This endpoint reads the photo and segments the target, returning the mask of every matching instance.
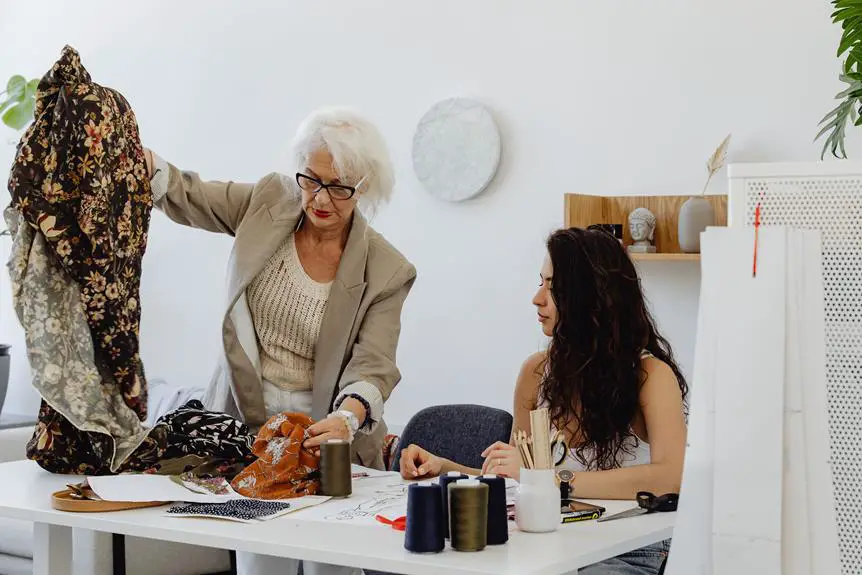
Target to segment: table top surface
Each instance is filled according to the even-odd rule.
[[[36,416],[29,416],[14,414],[4,412],[0,414],[0,430],[5,429],[21,427],[33,426],[35,427],[37,420]]]
[[[0,517],[206,546],[415,575],[434,575],[443,572],[459,575],[486,574],[550,575],[572,572],[582,567],[670,537],[676,513],[660,513],[601,523],[590,521],[561,525],[557,531],[549,534],[534,534],[512,531],[507,545],[488,547],[479,553],[460,553],[447,548],[440,554],[412,554],[403,548],[404,534],[382,525],[373,524],[363,525],[305,518],[300,511],[257,524],[247,524],[209,519],[166,517],[164,507],[105,513],[70,513],[53,510],[50,501],[52,493],[65,488],[66,484],[80,482],[83,478],[49,474],[29,460],[0,464]],[[381,479],[363,479],[354,482],[354,497],[360,498]],[[608,501],[600,503],[611,513],[634,507],[633,501]]]

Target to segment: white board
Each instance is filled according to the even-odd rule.
[[[714,459],[715,373],[715,350],[717,339],[715,306],[703,304],[715,300],[720,292],[721,274],[714,266],[702,266],[700,298],[696,337],[695,358],[690,397],[686,454],[676,523],[670,553],[666,567],[665,575],[708,575],[712,573],[712,546],[711,542]],[[708,261],[715,248],[716,236],[704,233],[701,240],[702,261]]]
[[[688,442],[678,518],[666,571],[667,575],[705,575],[743,572],[792,575],[835,575],[840,572],[836,518],[830,513],[833,499],[828,454],[823,289],[819,237],[816,232],[778,228],[760,229],[757,278],[752,277],[754,229],[711,229],[702,235],[702,285],[690,410]]]
[[[800,366],[809,374],[802,378],[804,436],[808,467],[809,526],[812,552],[811,560],[817,574],[834,572],[834,538],[838,537],[840,563],[844,574],[857,575],[862,564],[862,410],[862,240],[858,230],[862,215],[862,162],[746,163],[728,165],[729,201],[729,222],[732,227],[753,227],[755,207],[761,205],[762,227],[780,226],[819,231],[821,247],[813,250],[820,256],[821,277],[806,291],[819,293],[823,305],[816,310],[817,333],[824,332],[825,345],[826,387],[822,388],[821,366]],[[826,407],[827,419],[823,422],[822,411]],[[822,480],[828,476],[831,486]]]
[[[808,485],[804,431],[802,392],[803,366],[814,363],[806,360],[802,346],[805,339],[800,336],[806,332],[805,318],[809,304],[806,300],[806,283],[804,274],[788,275],[787,317],[787,340],[786,351],[787,365],[784,413],[785,432],[783,446],[785,460],[782,516],[793,517],[793,523],[786,521],[782,527],[782,561],[785,575],[808,575],[812,573],[810,545],[810,510],[808,502]],[[804,265],[807,260],[802,234],[795,234],[792,238],[788,256],[798,265]]]
[[[717,324],[718,336],[715,387],[715,454],[713,506],[713,564],[715,573],[731,573],[743,565],[749,572],[761,575],[781,575],[781,510],[783,415],[785,364],[787,253],[788,230],[781,228],[761,230],[758,242],[758,266],[756,278],[752,276],[755,235],[753,229],[710,230],[721,238],[703,265],[721,270],[722,280],[717,304],[722,320]]]
[[[798,305],[800,310],[802,330],[806,335],[807,347],[803,356],[806,360],[800,367],[800,376],[802,396],[806,474],[808,485],[807,499],[810,548],[811,573],[817,575],[836,575],[841,573],[840,543],[835,505],[835,494],[829,434],[828,394],[826,305],[823,268],[823,258],[821,254],[822,234],[818,231],[807,231],[803,234],[813,239],[804,243],[803,250],[807,253],[805,261],[816,268],[814,273],[805,273],[803,285],[805,296]]]

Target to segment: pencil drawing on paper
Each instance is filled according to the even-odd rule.
[[[360,502],[355,506],[341,510],[333,514],[326,517],[327,520],[350,520],[365,517],[373,516],[388,508],[403,506],[406,502],[407,486],[399,483],[385,486],[375,492],[373,496]]]

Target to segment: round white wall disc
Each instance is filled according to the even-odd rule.
[[[421,119],[414,135],[412,152],[414,171],[428,193],[442,200],[456,202],[473,198],[482,192],[492,180],[499,165],[501,150],[501,138],[497,125],[488,109],[476,101],[460,98],[454,98],[437,102]]]

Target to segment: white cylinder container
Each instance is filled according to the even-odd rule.
[[[515,502],[515,517],[517,525],[520,531],[535,533],[544,533],[556,531],[561,522],[561,506],[560,491],[556,484],[553,469],[522,469],[520,471],[520,479]]]

